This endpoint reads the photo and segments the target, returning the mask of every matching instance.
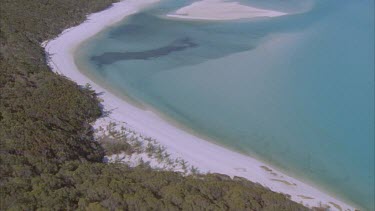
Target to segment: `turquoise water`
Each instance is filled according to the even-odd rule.
[[[137,14],[106,30],[84,44],[77,53],[77,63],[90,70],[90,74],[98,77],[108,85],[134,100],[150,106],[199,133],[211,137],[221,144],[259,158],[295,176],[299,177],[367,210],[374,210],[374,15],[374,2],[370,0],[356,1],[327,0],[323,1],[291,0],[242,0],[241,3],[293,13],[289,15],[270,19],[265,18],[224,22],[186,21],[167,19],[162,15],[191,2],[165,0],[144,12]]]

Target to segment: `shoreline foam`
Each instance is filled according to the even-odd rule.
[[[49,64],[53,71],[69,78],[80,85],[90,84],[95,91],[99,93],[105,93],[100,97],[104,100],[103,105],[106,110],[112,111],[109,116],[98,120],[95,124],[96,126],[114,120],[117,122],[122,122],[141,134],[157,139],[158,142],[166,147],[168,152],[176,157],[180,157],[187,161],[192,165],[197,167],[204,172],[214,172],[235,176],[243,177],[267,187],[276,192],[280,192],[290,195],[292,200],[302,203],[310,207],[314,206],[334,204],[338,205],[344,210],[354,210],[354,207],[348,204],[330,196],[309,185],[275,170],[268,165],[253,158],[230,150],[197,137],[170,124],[158,115],[150,111],[143,110],[109,92],[104,88],[93,81],[79,71],[74,61],[74,53],[76,48],[84,41],[88,39],[107,27],[120,21],[125,17],[135,13],[147,6],[160,0],[127,0],[115,4],[111,7],[103,11],[88,16],[88,20],[77,26],[66,30],[54,40],[47,41],[42,44],[47,52],[50,56]],[[334,206],[330,206],[332,210],[340,210]]]
[[[244,5],[234,1],[214,0],[201,0],[179,9],[173,13],[167,15],[167,17],[176,18],[198,20],[232,20],[249,18],[266,17],[275,17],[280,16],[288,14],[278,11],[261,9]]]

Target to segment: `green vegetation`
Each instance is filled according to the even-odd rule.
[[[163,170],[178,171],[185,175],[194,174],[198,174],[199,170],[195,167],[190,165],[184,160],[180,158],[174,158],[167,152],[165,147],[160,145],[155,139],[143,136],[132,130],[123,126],[120,127],[121,123],[109,122],[107,126],[104,122],[99,128],[95,130],[95,141],[99,142],[103,148],[105,153],[105,161],[112,162],[119,163],[117,162],[125,163],[130,166],[136,166],[141,165],[154,168],[154,169]],[[153,161],[153,164],[149,163]]]
[[[46,55],[39,43],[57,36],[64,29],[82,22],[87,14],[103,9],[111,4],[113,0],[66,0],[62,1],[52,0],[0,0],[0,159],[0,210],[133,210],[292,210],[305,210],[306,208],[289,200],[285,195],[275,193],[257,184],[239,178],[233,179],[215,174],[183,176],[179,173],[158,171],[143,167],[131,168],[123,164],[106,164],[102,162],[105,153],[114,154],[121,152],[132,153],[138,149],[128,143],[110,142],[95,142],[92,128],[89,123],[95,120],[102,114],[96,94],[87,87],[81,87],[61,76],[52,73],[46,63]],[[156,149],[152,146],[147,146],[150,152],[156,151],[162,153],[164,149]],[[163,155],[160,159],[169,156]]]

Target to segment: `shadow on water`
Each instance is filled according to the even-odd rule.
[[[211,59],[215,59],[227,56],[234,53],[238,53],[251,50],[257,47],[263,39],[270,35],[277,33],[286,33],[300,30],[307,28],[317,22],[316,17],[315,10],[311,10],[301,14],[293,14],[282,17],[271,19],[266,18],[255,21],[242,20],[236,21],[213,22],[179,21],[166,19],[153,15],[152,11],[148,13],[139,13],[129,18],[122,24],[107,31],[106,35],[109,42],[118,42],[121,46],[124,42],[131,50],[122,52],[118,49],[113,51],[107,50],[95,50],[98,54],[90,56],[90,60],[94,62],[100,70],[104,65],[110,65],[119,61],[144,60],[152,60],[165,57],[167,56],[174,61],[167,64],[163,64],[161,70],[167,70],[176,66],[180,66],[195,65]],[[146,50],[137,50],[137,46],[143,46],[149,43],[152,47],[155,43],[170,43],[164,46]],[[175,53],[194,48],[194,50],[184,54],[184,60],[180,59],[181,54],[175,54]],[[331,7],[320,9],[326,11]],[[322,7],[319,3],[315,7]],[[325,15],[319,15],[321,19]],[[325,14],[325,12],[320,11],[320,13]],[[189,37],[185,36],[189,33]]]
[[[95,62],[100,66],[114,63],[118,61],[131,60],[146,60],[160,57],[168,55],[173,52],[182,51],[189,48],[193,48],[198,46],[198,44],[194,43],[190,38],[186,37],[184,38],[178,39],[172,42],[166,46],[154,49],[144,51],[132,52],[106,52],[98,56],[91,57],[91,60]]]

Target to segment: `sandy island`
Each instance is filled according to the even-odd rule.
[[[89,15],[88,20],[78,26],[66,30],[55,39],[47,41],[42,44],[50,57],[49,64],[53,71],[67,77],[81,85],[90,84],[97,93],[105,93],[100,96],[104,101],[103,104],[105,110],[112,111],[108,117],[102,118],[94,123],[94,128],[112,121],[120,122],[141,134],[155,138],[159,143],[167,148],[167,152],[173,156],[182,158],[190,164],[197,167],[202,172],[215,172],[232,176],[239,176],[261,184],[276,192],[281,192],[290,195],[292,200],[310,207],[322,204],[329,206],[331,210],[354,210],[354,207],[327,194],[297,179],[290,177],[267,164],[250,157],[227,149],[197,137],[167,122],[154,112],[136,107],[132,104],[125,101],[116,96],[81,73],[78,69],[74,61],[74,55],[75,50],[81,43],[99,32],[108,26],[122,20],[125,17],[135,13],[141,9],[159,0],[127,0],[115,4],[111,7],[103,11]],[[227,4],[217,4],[222,6]],[[216,6],[217,10],[222,10]]]
[[[221,0],[201,0],[193,3],[185,7],[179,9],[173,13],[167,15],[168,17],[188,19],[213,20],[231,20],[248,18],[265,17],[274,17],[279,16],[286,15],[286,13],[270,10],[266,10],[248,6],[242,5],[238,2]]]

